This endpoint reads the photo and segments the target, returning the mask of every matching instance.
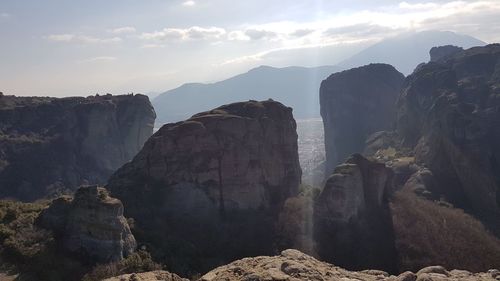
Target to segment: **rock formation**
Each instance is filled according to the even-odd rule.
[[[363,151],[366,138],[371,134],[379,131],[392,129],[396,114],[396,101],[405,77],[393,67],[385,64],[372,64],[333,74],[321,83],[320,96],[321,115],[324,121],[326,160],[326,176],[333,171],[334,167],[344,161],[349,155]]]
[[[399,101],[397,128],[406,146],[415,147],[416,162],[428,168],[436,179],[439,190],[437,196],[442,196],[455,205],[472,213],[479,217],[498,235],[500,231],[500,163],[500,44],[494,44],[483,47],[476,47],[451,55],[445,60],[439,60],[423,65],[407,78],[406,84]]]
[[[431,62],[435,62],[444,59],[446,59],[464,50],[463,48],[451,45],[444,45],[446,46],[433,47],[430,51],[430,60]]]
[[[0,197],[12,197],[28,201],[51,195],[74,191],[80,184],[104,184],[112,173],[126,162],[132,159],[152,133],[155,114],[147,96],[140,95],[75,97],[67,98],[25,97],[5,96],[0,96]]]
[[[189,279],[182,278],[175,274],[165,271],[152,271],[150,272],[138,273],[126,274],[114,277],[102,280],[104,281],[188,281]]]
[[[259,102],[253,101],[229,104],[207,112],[197,114],[186,121],[165,125],[148,140],[143,148],[132,162],[126,164],[113,175],[108,186],[114,196],[122,200],[126,208],[126,215],[135,219],[139,229],[149,229],[142,239],[153,246],[153,255],[161,255],[177,273],[187,266],[201,270],[230,259],[272,252],[274,225],[279,212],[287,198],[297,194],[301,176],[297,150],[296,124],[292,115],[292,109],[272,100]],[[170,251],[161,254],[159,246]]]
[[[462,270],[453,270],[449,271],[440,266],[432,266],[424,268],[416,273],[410,272],[405,272],[397,276],[393,276],[386,272],[378,270],[365,270],[358,272],[349,271],[331,264],[319,261],[312,257],[295,250],[290,249],[281,252],[280,256],[263,256],[241,259],[215,269],[202,276],[199,281],[218,281],[222,280],[233,281],[262,280],[288,280],[292,281],[307,280],[312,280],[316,281],[325,280],[350,280],[373,281],[379,280],[384,281],[449,281],[453,280],[474,281],[496,281],[500,275],[499,271],[494,269],[483,273],[473,273]]]
[[[393,172],[383,164],[370,161],[358,154],[354,154],[343,164],[336,167],[334,173],[330,176],[317,200],[314,210],[315,234],[318,255],[323,259],[351,269],[376,268],[392,271],[396,271],[396,255],[392,230],[391,218],[388,207],[388,197],[393,190]]]
[[[136,247],[136,241],[123,214],[123,206],[120,200],[110,197],[105,189],[95,186],[80,187],[76,192],[74,199],[67,197],[62,197],[53,201],[51,205],[40,214],[36,222],[42,227],[52,230],[65,249],[96,262],[103,263],[117,261],[134,252]]]

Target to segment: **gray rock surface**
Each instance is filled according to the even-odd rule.
[[[52,204],[39,215],[37,222],[40,226],[52,230],[56,237],[67,250],[78,254],[93,261],[102,263],[118,261],[122,259],[135,251],[136,245],[135,239],[131,232],[127,221],[123,215],[123,206],[119,199],[110,197],[105,189],[97,186],[86,186],[78,188],[74,198],[64,197],[54,200]]]
[[[441,60],[446,59],[464,50],[463,48],[451,45],[444,45],[446,46],[433,47],[430,51],[430,60],[431,62],[435,62]]]
[[[390,271],[395,271],[396,257],[391,219],[387,203],[388,197],[394,189],[393,176],[392,170],[383,164],[371,161],[358,154],[354,154],[343,164],[336,167],[334,172],[327,181],[315,205],[314,212],[314,224],[318,255],[323,259],[351,269],[380,268]]]
[[[112,173],[126,162],[131,160],[142,147],[145,141],[152,135],[155,113],[147,96],[139,95],[74,97],[64,98],[5,96],[0,96],[0,198],[9,197],[28,201],[73,191],[82,184],[104,184]]]
[[[286,199],[297,194],[301,176],[301,171],[298,158],[296,124],[293,118],[291,109],[275,101],[269,100],[260,102],[252,101],[229,104],[207,112],[197,114],[185,121],[165,125],[148,140],[143,148],[133,161],[125,165],[113,175],[108,186],[114,196],[122,200],[126,208],[126,214],[136,220],[139,227],[152,229],[151,235],[168,235],[173,241],[165,241],[165,245],[172,243],[177,247],[184,245],[179,254],[172,258],[177,261],[184,255],[189,255],[190,259],[210,263],[224,261],[233,258],[270,252],[273,244],[274,222]],[[196,255],[186,249],[190,247],[196,248]]]
[[[351,154],[363,152],[366,140],[370,134],[380,131],[392,129],[396,114],[396,101],[403,84],[404,76],[393,67],[385,64],[371,64],[364,66],[333,74],[322,82],[320,90],[320,105],[324,126],[326,161],[326,172],[327,176],[333,171],[334,167],[348,158]]]
[[[398,132],[408,147],[415,147],[415,156],[417,164],[427,167],[433,173],[441,190],[438,196],[443,196],[457,207],[468,210],[480,218],[498,235],[500,231],[500,121],[500,44],[494,44],[483,47],[476,47],[454,54],[447,59],[429,63],[422,66],[407,78],[407,82],[398,104]]]

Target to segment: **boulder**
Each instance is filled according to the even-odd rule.
[[[417,164],[427,167],[433,174],[440,188],[439,197],[443,197],[457,207],[467,210],[481,219],[498,235],[500,230],[500,127],[498,122],[500,115],[500,44],[494,44],[481,47],[476,47],[450,55],[446,60],[439,60],[425,64],[408,77],[403,91],[398,103],[397,131],[406,146],[415,148],[415,156]]]
[[[326,161],[326,176],[330,175],[334,168],[352,154],[363,152],[367,137],[375,132],[392,129],[396,114],[396,101],[403,84],[404,76],[393,67],[386,64],[371,64],[365,66],[333,74],[321,83],[320,94],[320,105],[324,126]]]
[[[221,262],[238,257],[272,252],[274,227],[278,215],[286,199],[297,194],[301,176],[301,171],[298,158],[296,124],[292,115],[292,109],[272,100],[241,102],[222,106],[213,110],[197,114],[185,121],[165,125],[148,140],[143,148],[132,162],[126,164],[113,175],[108,185],[113,195],[122,200],[126,208],[126,215],[135,219],[139,228],[149,230],[145,240],[156,248],[161,245],[170,250],[166,258],[159,248],[157,254],[168,260],[171,267],[182,271],[176,265],[185,268],[189,262],[190,269],[202,270]],[[168,239],[157,239],[162,236]]]
[[[64,98],[34,97],[18,97],[5,95],[0,97],[0,198],[10,197],[25,201],[31,201],[47,196],[52,197],[65,193],[71,193],[83,184],[105,184],[109,176],[126,162],[131,160],[142,147],[145,141],[152,135],[155,113],[147,96],[139,95],[74,97]]]
[[[336,167],[334,173],[330,176],[316,202],[314,210],[314,229],[317,246],[317,253],[323,259],[351,269],[379,268],[392,272],[396,270],[396,257],[391,219],[387,203],[388,197],[394,189],[392,170],[383,164],[371,161],[358,154],[354,154],[343,164]]]
[[[83,186],[77,190],[73,199],[65,197],[54,200],[48,208],[42,211],[37,219],[37,224],[42,227],[52,230],[65,249],[93,262],[104,263],[118,261],[122,259],[135,251],[136,245],[135,239],[131,232],[127,221],[123,215],[123,206],[119,199],[110,197],[106,189],[95,186]]]

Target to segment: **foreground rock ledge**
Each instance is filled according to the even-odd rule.
[[[314,258],[296,250],[290,249],[284,251],[278,256],[262,256],[258,257],[241,259],[227,265],[219,267],[209,272],[200,278],[201,281],[213,281],[226,280],[230,281],[243,280],[247,281],[254,280],[288,280],[292,281],[297,280],[340,280],[344,281],[355,280],[364,280],[368,281],[377,280],[411,281],[450,280],[500,280],[500,275],[498,270],[491,270],[485,273],[471,273],[467,271],[457,270],[448,271],[440,266],[433,266],[425,268],[416,273],[408,272],[403,273],[398,276],[392,276],[385,272],[376,270],[368,270],[357,272],[349,271],[324,262],[319,261]]]
[[[182,278],[175,274],[165,271],[154,271],[150,272],[126,274],[115,277],[109,278],[102,281],[154,281],[158,280],[165,281],[188,281],[189,279]]]

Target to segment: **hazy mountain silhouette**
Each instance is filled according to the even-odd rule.
[[[319,117],[319,84],[330,75],[339,71],[372,63],[385,63],[393,65],[401,72],[406,75],[410,74],[418,64],[429,61],[429,51],[432,47],[446,45],[454,45],[466,48],[487,44],[470,36],[458,34],[446,31],[423,31],[425,32],[410,33],[386,39],[341,62],[338,66],[323,66],[310,68],[302,67],[292,67],[278,68],[267,66],[260,66],[247,72],[219,82],[207,84],[199,83],[189,83],[161,94],[152,101],[158,116],[156,121],[162,123],[183,120],[198,112],[205,111],[223,104],[251,99],[260,100],[271,98],[277,100],[294,109],[294,117],[298,119]]]
[[[429,51],[432,47],[446,45],[453,45],[465,48],[486,45],[486,43],[473,37],[467,35],[463,35],[448,31],[424,31],[422,32],[416,32],[408,33],[395,37],[386,39],[378,43],[339,63],[340,66],[347,69],[361,66],[372,63],[386,63],[392,65],[401,72],[406,75],[410,74],[418,64],[429,61]]]
[[[294,109],[294,118],[302,118],[319,117],[319,88],[321,81],[325,79],[331,74],[342,69],[336,66],[324,66],[311,68],[301,67],[293,67],[277,68],[266,66],[260,66],[247,72],[219,82],[209,84],[195,83],[185,84],[178,88],[165,92],[153,100],[153,104],[157,113],[157,122],[171,122],[185,119],[196,113],[214,108],[222,104],[253,99],[260,100],[271,98],[277,100]]]

